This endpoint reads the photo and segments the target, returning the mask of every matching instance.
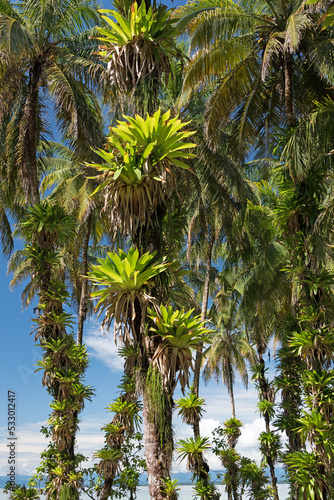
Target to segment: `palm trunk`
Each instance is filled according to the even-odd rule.
[[[273,492],[274,500],[279,500],[277,485],[277,479],[275,475],[275,467],[273,461],[269,458],[271,457],[267,457],[267,462],[269,467],[271,479],[271,481]]]
[[[82,264],[82,270],[83,280],[79,308],[78,326],[77,339],[77,344],[82,346],[83,336],[83,330],[84,322],[86,318],[87,314],[88,288],[88,281],[86,277],[88,273],[88,251],[93,215],[91,211],[87,218],[87,222],[85,238],[83,243]]]
[[[285,107],[287,118],[287,123],[289,127],[294,127],[296,124],[296,120],[293,101],[293,95],[292,72],[292,59],[291,54],[284,53],[284,89]]]
[[[149,487],[149,492],[151,500],[160,500],[167,497],[161,490],[164,486],[164,480],[169,479],[171,465],[173,446],[172,423],[172,410],[171,397],[164,389],[159,396],[154,390],[150,390],[148,377],[149,367],[149,357],[155,349],[155,338],[147,336],[143,338],[142,325],[142,311],[139,302],[135,300],[135,311],[136,313],[133,324],[134,328],[133,335],[136,343],[140,349],[140,357],[141,373],[145,383],[143,394],[143,418],[144,434],[145,456]],[[163,401],[158,400],[159,397],[163,397]]]
[[[212,251],[214,240],[214,234],[212,233],[209,240],[206,258],[206,273],[204,285],[203,294],[201,314],[201,321],[206,321],[208,303],[209,295],[209,290],[211,269]],[[199,351],[196,351],[196,357],[195,362],[194,373],[193,390],[196,397],[199,397],[199,385],[200,373],[202,361],[202,350],[203,344],[201,344]],[[193,425],[194,435],[195,439],[200,436],[199,421],[200,420],[196,420]]]
[[[235,404],[234,395],[233,386],[233,382],[231,382],[231,384],[229,392],[231,404],[232,416],[232,418],[236,418]]]
[[[212,250],[214,242],[214,235],[212,232],[209,240],[208,245],[206,259],[206,273],[204,285],[203,294],[201,314],[201,322],[206,320],[208,304],[209,294],[210,279],[212,263]],[[202,350],[196,352],[196,356],[194,374],[194,380],[193,384],[194,392],[198,398],[199,394],[199,385],[200,373],[202,358]]]
[[[36,157],[38,140],[37,117],[39,82],[42,72],[42,62],[36,61],[32,68],[30,73],[29,90],[29,94],[26,101],[20,129],[19,142],[21,151],[20,156],[22,182],[26,200],[31,202],[34,205],[40,202],[39,187],[39,183],[37,171],[37,162]]]

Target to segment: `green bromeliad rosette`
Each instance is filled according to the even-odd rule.
[[[160,109],[151,116],[147,115],[146,120],[137,114],[134,118],[124,115],[125,121],[119,121],[117,126],[111,128],[111,132],[107,139],[106,150],[97,150],[96,153],[102,158],[103,162],[89,165],[102,173],[97,177],[101,182],[94,194],[102,190],[105,195],[105,202],[104,209],[108,214],[112,227],[120,231],[124,234],[135,235],[138,229],[150,226],[156,222],[156,215],[158,207],[165,204],[172,192],[177,191],[176,172],[190,169],[184,161],[196,157],[188,151],[197,145],[193,143],[183,142],[195,132],[183,129],[189,122],[182,123],[177,117],[170,119],[170,110],[162,115]]]
[[[154,304],[154,299],[149,293],[152,286],[154,277],[167,269],[170,265],[162,259],[156,259],[155,253],[146,253],[140,257],[137,249],[133,247],[127,252],[120,250],[118,254],[114,252],[108,254],[106,259],[98,259],[99,265],[94,266],[89,276],[92,282],[103,287],[91,293],[91,297],[99,299],[96,306],[99,315],[104,312],[105,316],[101,327],[109,328],[115,319],[115,337],[121,343],[127,345],[132,343],[131,331],[136,342],[141,341],[136,336],[135,320],[138,315],[142,330],[144,325],[145,313],[148,303]]]
[[[97,38],[101,43],[99,50],[99,54],[107,63],[110,80],[112,85],[126,92],[134,92],[139,83],[143,83],[147,78],[151,78],[159,82],[164,74],[167,78],[171,71],[170,60],[174,57],[178,57],[180,52],[175,43],[181,31],[175,28],[171,19],[171,12],[165,5],[147,7],[144,1],[139,5],[136,1],[128,8],[128,12],[105,9],[98,10],[108,27],[96,27],[101,36]]]

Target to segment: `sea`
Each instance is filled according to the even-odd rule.
[[[194,492],[191,485],[181,485],[179,493],[179,500],[192,500]],[[137,493],[137,500],[150,500],[150,498],[147,486],[139,486]],[[279,500],[285,500],[288,498],[288,494],[289,488],[287,484],[278,484]],[[227,500],[227,495],[225,491],[223,486],[220,485],[216,487],[221,494],[221,500]],[[5,500],[9,499],[9,496],[5,494],[1,488],[0,491],[0,499]],[[79,498],[82,500],[90,500],[90,497],[84,494]],[[44,500],[45,498],[42,494],[39,500]],[[245,500],[247,499],[247,495],[245,495]],[[129,497],[124,497],[125,500]]]

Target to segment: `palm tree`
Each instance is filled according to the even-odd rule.
[[[88,315],[92,313],[93,306],[89,299],[90,290],[87,276],[93,257],[90,243],[91,241],[95,250],[103,235],[107,230],[105,222],[100,212],[103,205],[103,198],[95,196],[93,201],[91,196],[97,185],[93,175],[95,170],[81,168],[84,161],[99,159],[92,149],[89,154],[86,150],[75,151],[71,148],[61,144],[49,142],[47,147],[43,149],[43,171],[44,175],[41,184],[40,189],[42,196],[47,194],[47,199],[52,203],[60,204],[69,213],[73,214],[78,220],[77,242],[66,255],[66,275],[72,294],[72,305],[78,314],[77,344],[82,346],[84,323]],[[103,134],[101,123],[100,130],[96,128],[94,132],[96,146],[102,145]]]
[[[211,345],[206,354],[208,358],[204,370],[203,374],[206,380],[213,376],[218,383],[221,378],[226,386],[231,402],[232,418],[236,418],[234,395],[233,389],[235,378],[235,371],[237,371],[241,377],[243,383],[247,388],[248,384],[248,379],[247,362],[254,362],[255,357],[255,353],[248,340],[243,327],[241,314],[239,309],[238,298],[230,294],[227,297],[222,289],[217,295],[215,301],[215,315],[218,319],[217,329],[211,340]]]
[[[323,30],[319,21],[321,15],[301,0],[296,1],[266,0],[250,4],[246,2],[194,0],[175,10],[174,16],[179,20],[176,26],[186,28],[191,37],[190,46],[191,59],[186,71],[184,91],[203,85],[209,85],[213,91],[208,100],[206,111],[206,124],[208,137],[218,139],[219,125],[224,125],[233,117],[231,136],[242,149],[237,152],[243,157],[246,152],[249,143],[255,146],[255,151],[261,154],[268,151],[269,139],[274,127],[287,125],[292,128],[302,116],[313,108],[313,100],[329,94],[327,82],[331,78],[329,73],[328,48],[331,44],[332,30]],[[241,143],[241,139],[246,139],[246,148]]]
[[[1,126],[7,124],[6,144],[13,158],[11,162],[20,173],[26,200],[34,204],[39,202],[39,180],[40,170],[37,153],[40,141],[48,133],[49,125],[45,120],[46,107],[41,98],[43,91],[48,94],[53,104],[57,121],[64,137],[74,143],[77,149],[89,150],[94,144],[94,130],[100,130],[101,116],[97,100],[90,87],[100,79],[103,67],[93,59],[94,45],[91,38],[95,25],[99,23],[99,17],[95,10],[95,3],[88,0],[83,3],[78,0],[62,1],[55,4],[51,1],[39,2],[30,1],[13,4],[8,1],[3,2],[0,9],[0,42],[1,54],[0,103]]]
[[[207,319],[207,313],[209,297],[214,295],[216,287],[215,279],[217,272],[212,264],[219,257],[222,241],[227,238],[231,243],[236,236],[230,232],[238,210],[236,205],[244,200],[244,183],[238,165],[229,158],[223,149],[213,152],[204,139],[200,136],[198,160],[195,164],[198,184],[194,190],[188,213],[189,217],[187,247],[187,259],[193,269],[194,276],[198,275],[198,299],[201,303],[201,318],[203,322]],[[193,386],[195,394],[199,395],[199,384],[203,355],[200,349],[196,354]],[[194,426],[195,437],[199,436],[199,421]],[[198,133],[196,139],[201,135]]]
[[[332,295],[333,274],[331,269],[333,256],[331,240],[332,236],[325,221],[326,217],[326,209],[332,204],[332,184],[328,177],[332,167],[332,157],[327,155],[329,145],[328,140],[332,129],[322,131],[321,128],[313,129],[318,117],[318,112],[300,125],[283,142],[281,167],[278,171],[278,177],[281,194],[276,213],[277,218],[286,239],[286,244],[291,253],[289,270],[297,286],[294,298],[295,320],[286,340],[286,347],[292,351],[305,371],[301,379],[303,406],[295,427],[303,444],[308,440],[311,452],[303,450],[292,450],[286,457],[289,473],[296,495],[312,495],[316,498],[330,498],[333,493],[333,453],[330,422],[333,414],[333,401],[326,392],[331,385],[333,352],[333,336],[331,326],[333,320]],[[301,211],[301,201],[305,209]]]
[[[98,190],[102,193],[105,187],[108,203],[104,206],[112,226],[126,235],[130,235],[133,242],[140,252],[143,262],[138,269],[133,269],[136,282],[132,279],[132,256],[125,269],[117,268],[118,258],[114,265],[105,264],[107,281],[118,273],[119,284],[114,281],[110,289],[111,295],[106,288],[102,293],[99,303],[107,312],[105,321],[107,325],[109,312],[119,325],[122,331],[121,340],[132,338],[141,355],[140,362],[141,385],[143,392],[145,442],[150,491],[152,498],[160,498],[162,494],[160,487],[169,476],[171,462],[172,442],[171,417],[172,402],[165,385],[162,387],[161,377],[157,369],[151,369],[150,365],[161,338],[149,329],[148,338],[144,334],[147,305],[158,303],[157,296],[168,296],[167,276],[170,285],[177,274],[182,274],[177,263],[169,264],[157,259],[157,267],[162,266],[159,271],[150,276],[150,268],[149,261],[154,261],[155,253],[146,252],[155,250],[163,256],[161,223],[166,212],[166,202],[173,195],[173,191],[176,187],[176,172],[189,169],[184,160],[194,156],[187,151],[196,144],[184,142],[193,132],[181,129],[186,125],[177,118],[170,118],[170,112],[163,114],[159,110],[152,116],[147,115],[146,120],[137,114],[135,118],[125,117],[126,121],[113,128],[109,140],[111,146],[109,151],[98,151],[105,163],[92,165],[102,172],[101,177],[102,183]],[[145,294],[146,281],[152,295]],[[127,282],[131,285],[128,289],[121,290]],[[144,278],[141,283],[141,269]],[[101,283],[105,279],[101,273]],[[151,390],[158,384],[157,390]],[[119,311],[121,316],[116,317]]]

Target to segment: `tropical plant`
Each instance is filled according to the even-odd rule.
[[[200,349],[200,343],[206,341],[209,330],[204,327],[204,323],[199,316],[192,317],[193,309],[186,312],[177,310],[175,312],[171,306],[165,307],[161,304],[158,312],[149,309],[149,316],[155,324],[149,329],[162,338],[154,353],[152,360],[153,365],[156,365],[162,377],[163,384],[171,389],[172,393],[178,380],[180,381],[181,389],[184,393],[185,386],[189,386],[189,370],[192,366],[193,359],[192,354],[192,350]]]
[[[194,425],[194,423],[200,420],[204,411],[203,407],[205,404],[204,398],[198,398],[191,389],[189,394],[185,397],[179,399],[175,401],[176,407],[179,411],[178,412],[184,422],[189,425]]]
[[[102,9],[98,11],[107,24],[109,28],[101,27],[96,28],[101,36],[97,38],[102,43],[99,50],[100,56],[107,62],[108,74],[112,86],[121,91],[119,94],[122,99],[122,93],[134,93],[139,84],[146,85],[151,79],[156,89],[149,84],[149,88],[156,96],[163,73],[167,80],[171,69],[170,60],[181,55],[174,41],[180,33],[174,26],[170,18],[171,14],[164,5],[147,6],[145,2],[135,2],[122,12],[116,10]],[[152,106],[156,99],[151,97]]]
[[[229,419],[224,422],[223,435],[225,437],[228,444],[230,448],[235,448],[237,442],[241,434],[241,430],[240,430],[243,425],[241,421],[240,420],[235,418],[230,418],[232,419]]]
[[[288,466],[288,473],[290,482],[298,487],[300,498],[314,498],[321,499],[327,496],[327,488],[328,480],[324,473],[324,464],[312,453],[306,451],[302,451],[287,455],[284,459]]]
[[[220,495],[217,491],[214,484],[210,482],[206,482],[203,480],[198,480],[195,484],[193,488],[196,496],[194,497],[195,499],[204,500],[219,500],[220,496]]]
[[[100,131],[102,119],[97,99],[91,89],[93,84],[97,83],[103,72],[103,66],[92,58],[96,42],[90,37],[94,32],[94,28],[100,21],[93,2],[89,0],[82,3],[76,0],[58,2],[56,6],[50,1],[37,3],[33,1],[14,3],[6,1],[0,7],[1,89],[1,127],[6,126],[5,141],[8,154],[8,164],[15,172],[19,171],[26,199],[33,204],[40,202],[39,182],[42,166],[37,154],[37,149],[49,131],[46,108],[41,99],[41,95],[43,91],[51,98],[58,123],[64,137],[74,143],[77,149],[89,151],[90,147],[96,145],[94,138],[95,131]]]
[[[184,440],[180,440],[177,445],[178,459],[181,461],[187,458],[187,468],[194,473],[194,475],[200,479],[207,477],[208,466],[206,461],[204,457],[204,453],[210,448],[209,438],[205,437],[200,437],[196,439],[191,438]]]
[[[139,413],[141,406],[138,401],[131,403],[133,402],[124,401],[122,397],[120,397],[107,406],[107,410],[116,414],[113,420],[113,424],[119,424],[124,427],[128,435],[131,436],[138,427],[141,422],[141,416],[140,418]]]
[[[21,486],[15,485],[14,489],[12,484],[11,483],[7,489],[7,487],[3,488],[5,493],[10,493],[10,496],[11,500],[38,500],[39,498],[39,494],[37,489],[33,487],[30,487],[26,488],[25,485]]]
[[[270,490],[268,486],[268,478],[265,474],[264,466],[258,466],[255,461],[253,461],[246,457],[242,457],[240,461],[240,468],[241,478],[243,483],[243,487],[242,494],[246,486],[250,491],[248,494],[248,498],[251,500],[262,500],[271,499],[272,497]]]
[[[204,370],[204,376],[206,380],[212,377],[219,381],[221,376],[227,388],[231,401],[232,416],[234,419],[236,414],[235,409],[234,392],[233,387],[235,379],[235,371],[238,371],[241,376],[243,383],[247,388],[248,382],[248,375],[246,361],[254,359],[254,355],[253,350],[248,342],[244,331],[234,329],[237,325],[230,324],[233,318],[229,318],[229,324],[224,325],[224,313],[222,313],[219,327],[212,338],[212,342],[210,348],[206,351],[207,361]],[[225,317],[229,315],[230,308],[233,307],[232,298],[227,313]]]
[[[131,344],[132,340],[130,334],[131,330],[135,341],[140,342],[140,338],[136,338],[137,332],[133,325],[138,313],[141,330],[144,324],[146,307],[148,303],[153,303],[155,299],[148,294],[153,283],[154,277],[166,270],[169,265],[162,259],[156,259],[156,253],[146,253],[140,257],[137,248],[133,247],[127,253],[120,249],[118,254],[114,252],[108,254],[106,259],[98,259],[99,265],[93,266],[88,278],[94,283],[105,287],[95,291],[91,295],[99,298],[96,309],[100,314],[105,313],[105,318],[103,322],[104,327],[109,328],[113,320],[115,320],[115,338],[126,345]]]
[[[164,485],[162,488],[162,492],[167,496],[165,497],[169,500],[177,500],[178,496],[178,491],[180,491],[180,489],[178,486],[178,480],[175,480],[167,479],[164,481]]]
[[[140,483],[140,476],[145,470],[146,463],[142,455],[142,451],[143,445],[142,441],[143,437],[141,433],[136,433],[131,438],[127,436],[121,448],[123,454],[122,459],[121,470],[114,480],[111,490],[111,496],[122,498],[128,496],[130,500],[135,500],[137,496],[137,489]]]
[[[89,165],[99,170],[101,183],[95,192],[103,190],[105,194],[105,209],[110,219],[111,226],[125,234],[136,235],[137,231],[154,224],[158,207],[163,205],[176,187],[175,178],[175,170],[189,168],[183,160],[195,157],[192,153],[184,150],[196,147],[194,143],[182,142],[195,132],[180,130],[189,123],[183,123],[177,118],[170,118],[170,110],[162,115],[160,109],[151,116],[147,115],[146,120],[137,114],[135,118],[124,116],[126,121],[119,122],[117,127],[112,127],[111,132],[107,139],[106,151],[97,149],[96,153],[104,160],[102,164],[97,163]]]
[[[118,423],[115,424],[111,423],[106,424],[102,429],[106,434],[106,443],[111,447],[120,448],[124,440],[125,426],[118,422]]]
[[[93,303],[89,301],[90,289],[90,282],[86,279],[91,263],[95,261],[97,255],[101,256],[102,245],[97,246],[107,228],[100,212],[103,205],[102,197],[90,197],[96,186],[94,179],[89,179],[88,175],[92,173],[82,168],[82,161],[96,160],[97,156],[91,149],[89,157],[86,151],[74,151],[63,144],[50,143],[50,152],[43,160],[43,178],[41,182],[40,190],[42,195],[47,194],[49,201],[60,205],[68,212],[75,216],[78,224],[76,241],[70,245],[70,252],[64,247],[64,254],[66,279],[71,293],[71,305],[78,314],[78,321],[77,342],[81,345],[83,341],[84,322],[93,311]],[[102,145],[104,136],[96,131],[96,146]]]
[[[291,448],[291,452],[282,455],[289,468],[292,463],[290,478],[295,497],[311,495],[319,499],[333,494],[333,452],[331,448],[331,416],[333,412],[333,401],[327,391],[323,392],[321,380],[327,371],[329,375],[331,371],[332,348],[331,326],[333,319],[332,298],[332,258],[331,235],[327,232],[328,227],[323,221],[332,191],[331,180],[328,184],[328,175],[331,170],[332,157],[327,157],[329,135],[327,130],[323,132],[315,128],[311,117],[283,137],[280,146],[282,164],[277,169],[276,179],[281,195],[275,212],[277,223],[284,232],[285,241],[291,255],[287,270],[294,285],[294,317],[285,340],[286,346],[298,359],[301,370],[298,375],[301,390],[302,406],[294,413],[291,423],[301,442],[301,448]],[[307,440],[310,447],[307,452],[302,449]],[[298,479],[298,468],[301,474]],[[319,480],[314,479],[316,473]]]
[[[241,479],[240,470],[241,457],[235,449],[236,444],[241,434],[240,430],[243,424],[237,419],[232,418],[224,422],[224,427],[219,427],[214,430],[213,435],[213,453],[220,459],[225,471],[223,479],[223,483],[227,492],[228,500],[239,500],[239,491]]]
[[[26,218],[21,221],[18,229],[27,242],[22,252],[28,264],[29,274],[34,282],[34,292],[38,292],[39,298],[37,319],[33,320],[36,324],[35,337],[43,351],[44,356],[42,361],[38,362],[39,368],[44,370],[43,383],[54,400],[51,404],[52,413],[48,421],[47,436],[51,438],[52,443],[46,453],[47,458],[46,463],[42,466],[49,500],[60,500],[66,493],[76,500],[81,483],[82,474],[76,470],[83,456],[75,453],[75,437],[78,426],[78,414],[83,409],[85,400],[91,398],[93,390],[83,384],[83,376],[88,363],[86,350],[81,346],[77,346],[68,331],[73,323],[72,316],[63,310],[68,304],[68,295],[65,284],[56,277],[61,277],[59,250],[64,241],[74,234],[75,220],[57,205],[50,205],[45,201],[27,210]]]
[[[114,479],[119,467],[119,463],[122,457],[122,452],[118,449],[114,449],[108,448],[110,449],[102,449],[94,453],[94,458],[101,459],[97,466],[100,475],[102,475],[106,478]]]
[[[331,29],[323,30],[319,22],[321,15],[311,6],[306,6],[302,1],[290,2],[288,9],[283,1],[253,3],[221,1],[214,2],[194,0],[177,9],[173,14],[179,21],[176,26],[186,28],[191,37],[190,47],[191,59],[187,69],[184,84],[185,91],[207,84],[213,89],[206,107],[206,126],[209,139],[218,139],[221,123],[226,124],[233,116],[232,136],[239,147],[238,155],[246,154],[249,143],[255,145],[255,150],[267,153],[270,135],[276,126],[294,126],[299,118],[312,110],[314,97],[328,94],[326,81],[331,75],[325,47],[331,44],[332,33]],[[309,63],[304,66],[304,60]]]

